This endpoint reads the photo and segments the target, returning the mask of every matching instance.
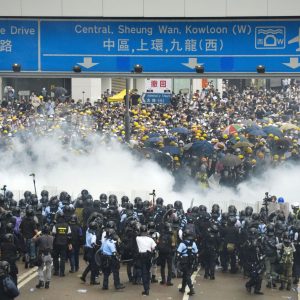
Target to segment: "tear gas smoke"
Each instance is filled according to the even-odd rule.
[[[32,138],[22,143],[16,138],[13,143],[13,151],[0,152],[0,184],[6,184],[8,190],[14,190],[16,199],[22,197],[25,190],[33,190],[32,179],[28,174],[35,173],[38,193],[44,188],[48,188],[51,194],[64,190],[68,192],[75,198],[83,188],[87,189],[95,199],[99,197],[100,193],[113,193],[120,197],[122,195],[128,195],[131,199],[136,196],[140,196],[144,199],[151,200],[150,192],[155,189],[158,196],[164,197],[166,203],[172,203],[176,200],[181,200],[184,204],[185,208],[189,207],[193,199],[194,205],[204,204],[210,208],[213,203],[219,203],[224,210],[230,204],[236,205],[238,209],[242,209],[248,204],[253,205],[258,201],[262,202],[264,195],[267,191],[272,195],[281,196],[288,202],[299,201],[300,189],[299,179],[300,175],[300,166],[288,164],[274,169],[267,170],[261,177],[252,179],[243,183],[235,190],[217,187],[203,191],[193,182],[189,181],[180,192],[175,192],[173,188],[175,181],[172,175],[153,161],[139,158],[134,155],[127,149],[116,141],[105,145],[104,138],[95,135],[88,140],[88,153],[79,154],[82,145],[74,139],[71,143],[76,143],[76,151],[70,149],[63,146],[61,140],[54,137]]]

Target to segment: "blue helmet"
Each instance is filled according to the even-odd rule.
[[[284,198],[283,197],[279,197],[277,201],[279,203],[284,203]]]

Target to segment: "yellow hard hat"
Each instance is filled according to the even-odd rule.
[[[251,154],[253,153],[253,150],[249,147],[246,148],[246,153]]]
[[[278,136],[274,136],[274,140],[277,141],[279,140],[279,137]]]
[[[273,160],[276,161],[279,159],[279,154],[278,156],[277,154],[273,156]]]
[[[240,158],[241,159],[245,158],[244,157],[244,155],[241,154],[237,156]]]
[[[256,160],[254,159],[252,159],[251,162],[251,164],[255,165],[256,164]]]
[[[240,141],[240,137],[236,136],[238,137],[235,137],[236,142],[237,141]]]
[[[274,136],[271,132],[268,136],[271,138],[274,137]]]
[[[179,161],[179,158],[176,156],[174,156],[174,161]]]
[[[226,139],[228,139],[228,135],[227,134],[223,134],[223,138]]]

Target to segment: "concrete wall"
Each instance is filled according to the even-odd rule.
[[[248,17],[263,16],[267,17],[284,16],[300,16],[300,0],[208,0],[112,0],[11,0],[0,0],[0,16],[28,16],[41,17],[45,16],[68,17],[72,16],[77,17],[188,17]]]

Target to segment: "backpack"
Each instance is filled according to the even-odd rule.
[[[282,254],[282,258],[281,259],[284,264],[292,264],[293,262],[293,248],[289,246],[283,246]]]
[[[8,297],[13,298],[17,297],[20,294],[18,289],[16,285],[10,276],[6,276],[3,280],[3,288],[5,293]]]

